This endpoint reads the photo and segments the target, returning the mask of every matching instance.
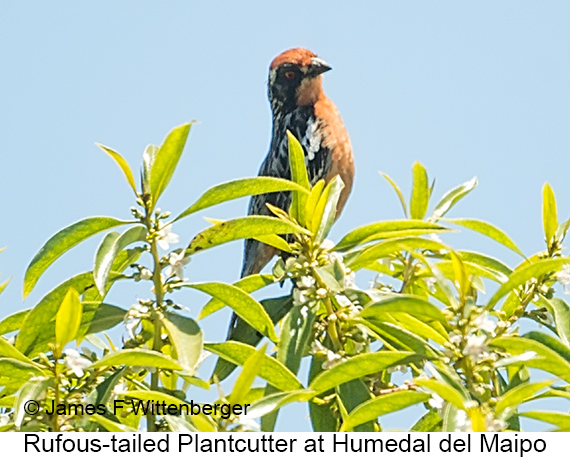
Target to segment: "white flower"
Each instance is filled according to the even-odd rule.
[[[489,316],[488,312],[484,312],[477,317],[473,322],[474,326],[477,328],[489,333],[493,333],[497,324],[490,319],[489,320]]]
[[[462,336],[458,334],[451,332],[449,337],[449,341],[454,345],[457,346],[461,343],[462,339]]]
[[[236,423],[240,425],[245,429],[252,431],[260,431],[260,426],[252,417],[248,417],[248,415],[246,414],[241,414],[235,422]]]
[[[159,246],[164,250],[168,249],[170,244],[174,244],[179,242],[179,236],[171,231],[172,229],[172,225],[165,225],[162,229],[158,231],[157,235],[158,235],[157,241]]]
[[[429,278],[425,278],[424,281],[425,282],[428,289],[431,293],[435,293],[436,291],[435,287],[436,281],[437,280],[433,277],[427,277]]]
[[[152,279],[153,274],[152,273],[148,268],[142,268],[140,272],[140,278],[143,280],[148,280]]]
[[[8,424],[9,422],[10,424],[10,416],[7,414],[0,414],[0,426],[3,426]]]
[[[504,421],[494,418],[491,414],[487,414],[485,418],[485,431],[488,432],[499,432],[507,428],[507,423]]]
[[[296,306],[300,306],[307,302],[308,300],[307,295],[307,291],[298,289],[299,288],[294,288],[292,293],[293,297],[293,305]]]
[[[179,253],[173,252],[169,254],[169,261],[170,265],[165,270],[165,276],[169,277],[174,274],[179,278],[182,279],[184,274],[183,269],[185,265],[189,263],[190,257],[184,257],[184,251]]]
[[[325,239],[320,246],[321,249],[324,250],[331,250],[333,247],[334,249],[335,244],[332,240],[326,239]]]
[[[327,360],[326,361],[322,363],[322,368],[326,370],[331,368],[343,360],[343,357],[338,354],[337,354],[332,351],[328,350],[326,356],[327,356]]]
[[[301,276],[301,277],[297,279],[297,285],[298,287],[307,289],[312,287],[315,283],[315,279],[311,276]]]
[[[73,371],[76,376],[80,378],[84,373],[84,369],[91,365],[91,361],[80,355],[77,350],[71,349],[67,349],[64,351],[65,357],[65,361],[68,368]]]
[[[404,365],[395,365],[397,366],[389,367],[387,370],[388,373],[393,373],[397,371],[399,371],[404,374],[407,373],[408,368]]]
[[[455,423],[456,427],[454,431],[457,432],[471,432],[472,430],[471,420],[469,418],[467,414],[464,410],[459,410],[456,415],[455,419]]]
[[[339,305],[343,307],[351,307],[353,306],[352,303],[349,298],[344,295],[337,294],[335,297]]]
[[[463,355],[472,357],[475,362],[479,361],[487,355],[486,351],[488,349],[485,343],[487,337],[484,335],[476,335],[472,334],[467,337],[467,343],[463,351]]]
[[[349,271],[349,272],[345,274],[344,283],[344,287],[347,288],[354,288],[356,287],[355,280],[355,272],[353,271]]]
[[[395,271],[395,269],[392,263],[392,259],[386,258],[385,258],[381,260],[380,263],[386,266],[387,266],[390,271]]]
[[[442,241],[440,237],[436,234],[435,233],[431,233],[430,235],[429,233],[429,238],[434,241],[440,243],[442,243]]]
[[[443,398],[438,395],[434,393],[432,393],[432,397],[429,401],[428,399],[428,404],[439,412],[442,410],[445,402]]]
[[[325,353],[327,350],[322,344],[321,342],[317,340],[313,340],[311,344],[310,351],[310,353],[314,355],[320,353]]]
[[[566,288],[570,283],[570,265],[566,264],[565,263],[560,271],[556,274],[556,278],[563,286],[565,292],[566,292]]]

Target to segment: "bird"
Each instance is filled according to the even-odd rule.
[[[283,52],[273,59],[269,67],[268,94],[272,112],[272,135],[269,151],[260,168],[258,175],[291,179],[289,160],[287,131],[289,130],[300,142],[303,148],[310,185],[322,179],[327,182],[339,174],[344,184],[337,206],[336,218],[340,215],[350,193],[354,177],[354,161],[350,139],[336,106],[324,93],[322,85],[322,74],[332,69],[325,61],[306,48],[293,48]],[[259,273],[278,251],[273,247],[253,239],[245,239],[241,278]],[[248,210],[248,215],[273,215],[266,204],[268,203],[288,212],[291,201],[291,192],[274,192],[252,196]]]
[[[287,131],[291,132],[299,141],[303,148],[309,181],[312,186],[322,178],[326,183],[339,174],[344,184],[337,205],[336,218],[340,215],[350,193],[354,177],[354,161],[350,139],[337,108],[325,94],[322,87],[322,74],[332,69],[327,63],[312,52],[304,48],[292,48],[278,55],[269,65],[268,94],[272,112],[272,135],[269,150],[259,170],[259,175],[291,179]],[[241,278],[260,273],[264,266],[278,253],[278,249],[253,239],[245,239]],[[251,196],[248,211],[248,215],[274,215],[268,208],[268,203],[288,212],[291,201],[291,192],[274,192]],[[227,339],[254,345],[261,340],[262,335],[254,331],[234,313],[230,324]],[[232,362],[219,359],[214,372],[220,381],[228,376],[236,366]],[[280,299],[274,299],[270,313],[272,320],[277,321],[283,318],[291,305],[284,305]]]

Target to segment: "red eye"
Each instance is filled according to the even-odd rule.
[[[289,80],[293,80],[295,77],[295,72],[293,71],[288,71],[283,75]]]

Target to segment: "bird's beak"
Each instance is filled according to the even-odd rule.
[[[317,57],[315,57],[311,59],[311,64],[310,64],[308,73],[312,76],[317,76],[332,69],[325,61]]]

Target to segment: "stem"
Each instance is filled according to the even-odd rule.
[[[161,275],[161,268],[156,235],[150,241],[150,250],[153,260],[153,281],[156,300],[152,312],[152,318],[154,330],[152,350],[160,352],[162,348],[160,311],[162,310],[164,302],[164,293]],[[147,430],[150,432],[157,432],[156,421],[156,415],[151,411],[146,415],[147,423]],[[159,386],[159,369],[157,368],[155,372],[151,373],[151,390],[156,391]],[[146,211],[144,222],[150,233],[153,226],[151,219],[151,214],[148,207]],[[156,221],[156,229],[158,229],[158,221]]]

